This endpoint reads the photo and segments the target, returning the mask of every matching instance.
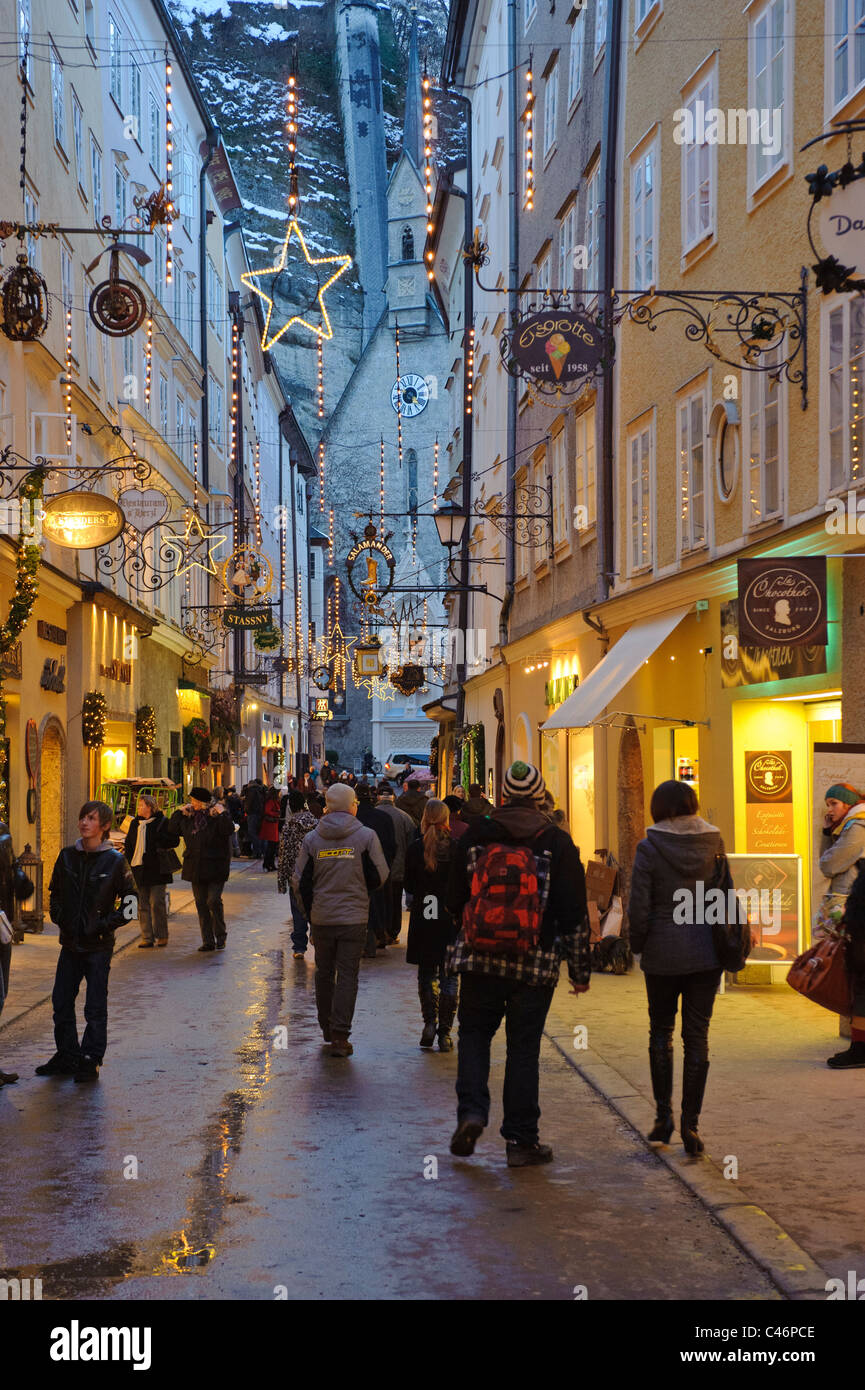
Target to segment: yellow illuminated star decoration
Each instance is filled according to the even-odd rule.
[[[261,341],[262,349],[268,351],[294,324],[300,324],[319,339],[332,339],[333,333],[324,298],[325,292],[351,265],[351,257],[346,254],[320,257],[311,257],[297,219],[293,217],[289,220],[287,231],[277,263],[269,269],[241,273],[242,282],[261,298],[267,306],[267,313]],[[277,276],[285,267],[291,240],[295,235],[299,242],[303,256],[307,264],[314,267],[332,264],[337,267],[327,280],[320,287],[316,296],[321,316],[321,323],[313,323],[301,313],[293,314],[275,333],[271,334],[271,323],[274,307],[273,299],[255,282]]]
[[[217,573],[212,557],[214,552],[226,541],[226,536],[203,526],[197,511],[191,510],[186,513],[185,531],[182,535],[172,532],[165,533],[162,546],[169,552],[176,552],[178,557],[174,577],[179,577],[196,566],[200,568],[206,573],[216,577]],[[194,557],[204,551],[204,560]]]

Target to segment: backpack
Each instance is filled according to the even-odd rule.
[[[470,898],[463,913],[463,932],[466,943],[475,951],[511,956],[523,956],[538,946],[542,921],[549,891],[550,850],[536,856],[529,847],[510,843],[494,843],[483,847],[473,846],[468,856],[471,875]]]

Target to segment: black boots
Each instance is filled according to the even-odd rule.
[[[419,983],[418,990],[424,1026],[419,1043],[420,1047],[427,1049],[432,1048],[435,1040],[438,1024],[439,1002],[439,981],[435,978],[429,985],[423,986]]]
[[[651,1043],[649,1051],[651,1080],[656,1109],[655,1125],[647,1137],[650,1142],[669,1143],[674,1127],[672,1109],[673,1069],[673,1042]]]
[[[697,1131],[697,1127],[705,1090],[709,1066],[709,1061],[696,1060],[686,1054],[684,1062],[682,1093],[682,1108],[680,1132],[686,1152],[691,1155],[700,1155],[704,1150],[704,1144]]]
[[[448,1052],[454,1050],[454,1045],[451,1035],[451,1030],[457,1009],[458,998],[454,995],[442,995],[439,1004],[438,1035],[438,1047],[440,1052]]]
[[[827,1065],[833,1069],[840,1069],[861,1068],[865,1067],[865,1041],[854,1040],[847,1051],[836,1054],[827,1060]]]

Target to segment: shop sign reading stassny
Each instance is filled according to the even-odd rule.
[[[270,605],[258,606],[231,605],[222,609],[222,623],[227,629],[254,630],[266,628],[270,622]]]
[[[739,638],[745,646],[764,647],[802,645],[827,645],[828,639],[826,597],[826,556],[812,556],[790,559],[750,559],[738,561]]]
[[[132,684],[132,662],[124,662],[116,658],[109,663],[100,663],[99,672],[103,678],[125,684]]]

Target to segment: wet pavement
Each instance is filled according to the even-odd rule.
[[[455,1119],[456,1055],[421,1052],[414,969],[405,964],[402,945],[363,964],[351,1060],[335,1060],[323,1053],[314,1009],[312,949],[302,961],[292,960],[286,900],[275,892],[275,878],[249,866],[226,887],[227,951],[199,956],[197,923],[188,907],[172,917],[166,951],[125,950],[114,960],[109,989],[109,1052],[98,1085],[34,1077],[33,1068],[53,1052],[50,1007],[41,1005],[1,1032],[3,1065],[21,1072],[19,1084],[1,1089],[0,1277],[41,1278],[44,1299],[657,1299],[778,1299],[768,1279],[546,1039],[542,1047],[542,1136],[555,1149],[556,1163],[537,1169],[508,1171],[498,1130],[504,1047],[497,1038],[491,1082],[494,1115],[473,1159],[454,1159],[447,1150]]]

